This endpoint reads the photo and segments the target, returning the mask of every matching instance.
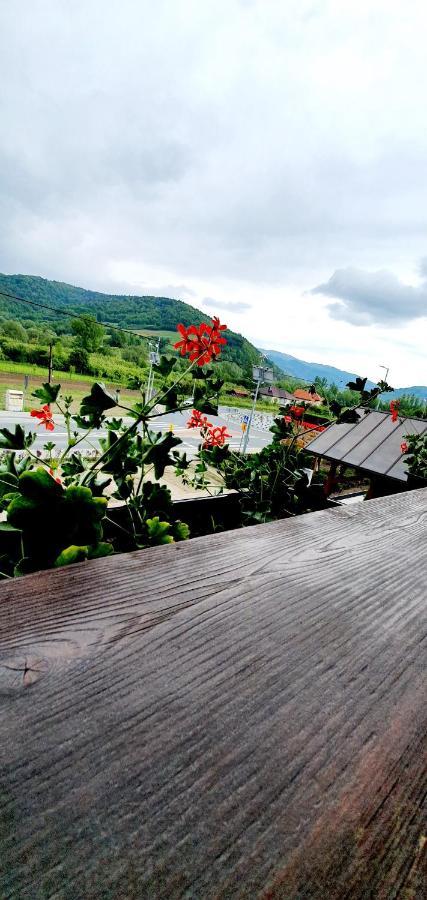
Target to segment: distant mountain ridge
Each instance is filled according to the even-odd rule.
[[[357,374],[364,377],[364,373],[349,372],[335,367],[319,363],[305,361],[288,354],[273,350],[262,350],[283,373],[312,382],[318,377],[327,379],[328,384],[336,384],[340,389],[345,388],[347,382],[354,379]],[[407,387],[399,388],[386,396],[391,399],[396,399],[405,394],[415,395],[421,402],[427,402],[427,386],[409,386]],[[374,383],[368,380],[367,385],[370,389]]]

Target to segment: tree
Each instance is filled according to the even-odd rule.
[[[27,333],[25,329],[20,322],[13,320],[7,320],[2,323],[2,331],[5,336],[19,341],[26,342],[27,340]]]
[[[85,314],[72,320],[72,331],[76,339],[76,347],[81,348],[89,353],[94,352],[100,348],[104,339],[105,330],[103,326],[98,323],[94,317],[88,314]]]
[[[82,347],[75,347],[71,353],[69,359],[69,365],[74,367],[78,373],[86,373],[89,371],[90,367],[89,355],[86,349]]]

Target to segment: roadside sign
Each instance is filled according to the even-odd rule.
[[[152,350],[149,354],[149,360],[152,365],[158,365],[160,361],[160,358],[158,353]]]
[[[249,421],[249,415],[244,415],[243,417],[243,421],[246,425]]]

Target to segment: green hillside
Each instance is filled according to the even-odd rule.
[[[101,321],[143,331],[174,331],[179,321],[187,326],[209,320],[208,315],[182,301],[164,297],[121,295],[111,295],[84,289],[60,282],[52,281],[36,276],[0,274],[0,288],[29,300],[54,306],[61,310],[75,314],[90,313]],[[54,326],[57,333],[70,331],[66,316],[7,299],[0,295],[0,317],[28,323],[48,322]],[[246,377],[250,377],[252,364],[259,361],[259,351],[241,335],[228,330],[226,334],[228,343],[224,349],[222,359],[237,363],[243,370]]]

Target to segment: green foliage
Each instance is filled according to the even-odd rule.
[[[425,432],[422,434],[410,434],[405,436],[405,440],[408,446],[408,450],[405,459],[406,464],[409,475],[425,482],[427,481],[427,433]]]
[[[73,319],[71,323],[72,332],[76,338],[76,346],[85,350],[89,353],[97,351],[102,345],[104,338],[105,331],[104,327],[97,322],[93,315],[85,314],[77,318]]]
[[[31,433],[26,434],[22,426],[18,424],[15,428],[14,432],[6,428],[0,429],[0,449],[14,450],[17,451],[29,448],[35,439],[35,435]]]
[[[111,323],[116,346],[124,346],[124,340],[117,338],[118,331],[113,329],[115,325],[138,330],[174,332],[178,323],[182,322],[186,326],[193,324],[198,325],[207,320],[206,314],[182,301],[164,297],[116,295],[103,294],[66,284],[32,276],[12,275],[0,275],[0,285],[4,290],[38,302],[43,303],[90,318],[100,327],[97,319]],[[231,363],[238,366],[249,379],[252,365],[259,363],[259,351],[241,335],[227,330],[226,337],[228,342],[221,355],[221,363]],[[0,296],[0,313],[16,320],[26,319],[36,324],[46,319],[46,311],[35,307],[26,307],[15,301]],[[71,325],[64,316],[54,319],[56,331],[60,334],[71,330]],[[115,377],[106,372],[98,372],[103,377]],[[221,378],[227,377],[221,372]]]
[[[109,393],[103,383],[96,383],[92,386],[90,395],[83,398],[80,409],[80,417],[87,417],[87,423],[92,427],[99,427],[103,419],[103,416],[106,410],[113,408],[117,405],[117,401],[115,397]]]
[[[169,533],[171,526],[169,522],[161,522],[158,516],[154,517],[154,518],[146,520],[148,543],[158,545],[172,543],[174,540],[173,536]]]
[[[102,521],[106,513],[107,499],[93,496],[89,488],[77,485],[64,488],[42,466],[23,472],[16,481],[7,509],[7,522],[21,533],[21,541],[8,561],[8,569],[17,574],[67,563],[88,556],[90,546],[95,550],[102,538]]]
[[[25,342],[28,338],[27,332],[20,322],[13,320],[6,320],[1,323],[1,330],[2,334],[6,337],[11,338],[17,341]]]
[[[50,383],[44,383],[42,387],[38,388],[33,392],[33,396],[41,400],[42,404],[46,404],[48,405],[52,404],[56,401],[61,388],[61,384],[54,385]]]
[[[309,486],[304,467],[311,467],[311,462],[304,450],[299,447],[290,425],[286,424],[282,418],[276,418],[272,427],[273,442],[258,453],[244,455],[232,453],[226,448],[218,448],[202,451],[201,455],[208,465],[213,467],[222,474],[226,488],[239,491],[242,516],[242,523],[246,525],[266,522],[295,515],[309,510],[322,508],[328,504],[321,486],[318,482]]]
[[[75,371],[82,374],[90,372],[90,357],[88,351],[83,347],[75,347],[70,354],[68,362],[70,367],[74,367]]]

